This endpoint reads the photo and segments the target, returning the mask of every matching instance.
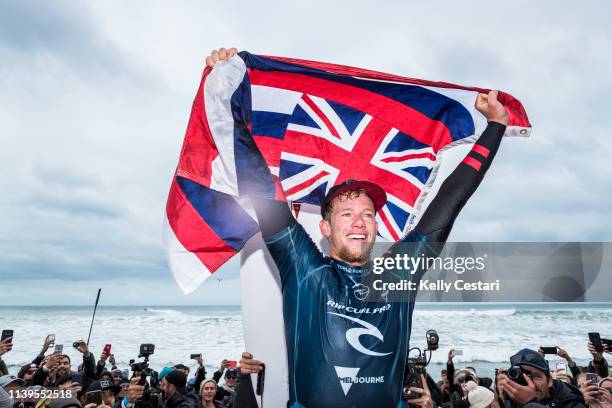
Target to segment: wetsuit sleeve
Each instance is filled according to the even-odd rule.
[[[277,201],[250,198],[253,203],[264,239],[270,253],[279,270],[281,281],[283,288],[290,276],[300,280],[322,263],[323,257],[318,248],[304,229],[293,217],[286,203]]]
[[[236,391],[234,395],[233,404],[233,408],[258,408],[258,406],[255,393],[254,393],[250,374],[246,374],[238,373],[238,381],[236,387]]]
[[[448,177],[442,184],[436,196],[425,211],[415,229],[404,237],[400,242],[413,244],[410,250],[413,254],[422,254],[428,257],[436,257],[440,254],[449,235],[455,220],[466,203],[481,183],[496,154],[502,139],[506,126],[496,122],[489,122],[487,127],[466,157]],[[419,281],[428,270],[421,268],[414,272],[413,281]],[[416,291],[412,291],[411,296],[416,297]]]
[[[259,198],[255,197],[251,197],[251,201],[254,207],[262,234],[265,239],[275,234],[288,227],[293,220],[293,217],[287,203],[279,201]]]
[[[500,145],[506,126],[496,122],[489,122],[487,127],[466,157],[447,178],[442,185],[438,193],[429,205],[415,229],[431,242],[446,242],[455,220],[461,210],[480,184],[492,162]]]

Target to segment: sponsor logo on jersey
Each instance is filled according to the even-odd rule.
[[[365,307],[360,307],[346,306],[336,302],[333,300],[328,300],[326,305],[330,307],[339,311],[342,311],[350,313],[361,314],[376,314],[385,312],[391,309],[391,303],[386,303],[380,306],[375,308]]]
[[[365,300],[367,297],[369,293],[369,287],[366,286],[360,283],[356,283],[352,288],[354,292],[354,296],[358,299],[361,300]]]
[[[393,352],[382,353],[371,350],[362,345],[359,337],[367,335],[376,337],[382,342],[384,342],[384,338],[381,332],[373,325],[367,322],[357,318],[332,312],[327,313],[338,316],[354,322],[362,326],[348,329],[345,336],[349,344],[357,351],[364,354],[377,357],[391,354]]]
[[[384,376],[359,376],[357,375],[360,369],[359,367],[348,367],[334,366],[341,386],[343,391],[346,396],[353,384],[367,384],[384,383],[385,381]]]

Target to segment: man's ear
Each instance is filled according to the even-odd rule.
[[[323,236],[327,238],[329,238],[331,234],[331,229],[330,222],[324,219],[322,219],[319,224],[320,230]]]

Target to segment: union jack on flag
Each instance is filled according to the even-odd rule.
[[[435,180],[443,151],[458,144],[473,143],[486,126],[486,120],[474,107],[475,95],[489,90],[414,79],[332,64],[276,57],[264,57],[242,52],[230,60],[205,70],[193,107],[176,173],[168,197],[165,239],[170,267],[181,289],[190,292],[241,249],[249,238],[258,231],[257,223],[239,205],[235,198],[245,195],[257,195],[265,198],[318,205],[330,188],[348,179],[369,180],[382,186],[387,193],[388,202],[377,215],[380,236],[389,240],[400,240],[423,209],[424,199]],[[510,120],[506,135],[529,136],[530,124],[521,103],[510,95],[500,91],[498,97],[508,112]]]

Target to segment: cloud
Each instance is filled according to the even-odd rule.
[[[168,292],[182,302],[166,268],[160,236],[165,200],[205,57],[211,49],[231,44],[254,52],[342,63],[414,77],[504,89],[523,101],[535,129],[530,140],[505,140],[490,173],[457,221],[451,240],[612,240],[609,181],[612,177],[609,109],[612,84],[607,72],[612,56],[602,51],[610,48],[612,37],[606,15],[607,3],[598,2],[560,7],[551,1],[504,4],[442,2],[435,6],[399,2],[261,3],[187,1],[169,5],[165,2],[131,3],[115,1],[92,3],[19,1],[0,4],[0,87],[3,97],[0,103],[0,231],[0,274],[13,282],[52,280],[70,282],[71,294],[100,281],[142,280],[147,285],[146,296]],[[225,268],[230,280],[237,277],[238,264]],[[208,291],[200,301],[218,299]],[[16,297],[1,302],[20,302]],[[37,293],[45,287],[27,289]]]

